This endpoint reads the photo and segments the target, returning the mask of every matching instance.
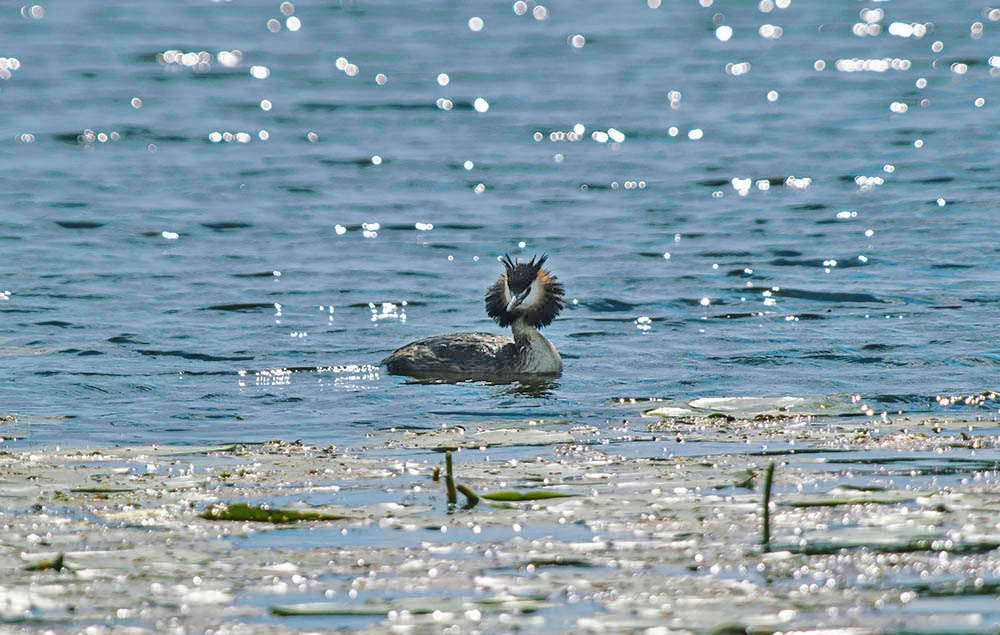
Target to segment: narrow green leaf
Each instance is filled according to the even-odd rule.
[[[575,497],[580,494],[565,493],[542,490],[535,490],[524,492],[509,490],[482,494],[481,498],[492,500],[510,502],[550,499],[568,497]]]

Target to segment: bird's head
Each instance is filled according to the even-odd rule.
[[[541,268],[548,258],[545,254],[538,258],[533,257],[530,262],[515,262],[507,255],[500,259],[506,270],[487,291],[485,299],[488,315],[504,327],[508,326],[518,319],[523,319],[528,325],[538,328],[545,326],[552,322],[564,306],[562,286],[550,272]]]

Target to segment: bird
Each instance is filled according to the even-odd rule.
[[[542,268],[549,257],[544,254],[527,262],[514,261],[506,253],[500,260],[505,270],[494,283],[487,288],[484,299],[487,314],[502,327],[512,327],[513,338],[483,332],[443,334],[412,342],[396,350],[382,361],[390,374],[423,379],[463,380],[509,380],[525,377],[558,377],[563,371],[562,360],[556,348],[538,330],[550,324],[565,306],[563,286],[551,272]]]

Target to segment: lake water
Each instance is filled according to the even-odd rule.
[[[0,80],[0,430],[8,536],[0,566],[15,577],[0,593],[2,620],[38,619],[63,628],[114,623],[162,630],[177,623],[176,606],[196,605],[187,627],[227,618],[265,633],[277,620],[264,609],[294,588],[303,602],[344,596],[367,574],[372,597],[390,602],[412,583],[448,599],[533,584],[549,629],[575,628],[580,615],[637,616],[653,597],[678,597],[672,626],[708,631],[731,617],[749,625],[911,625],[954,627],[954,616],[927,591],[958,597],[971,629],[1000,624],[991,594],[1000,584],[995,540],[997,402],[1000,248],[997,226],[1000,52],[1000,11],[974,2],[650,2],[456,3],[209,1],[105,3],[61,1],[3,9]],[[557,381],[505,384],[422,384],[386,375],[378,361],[409,340],[455,331],[502,331],[484,314],[483,291],[501,272],[501,254],[524,259],[543,253],[567,292],[568,307],[545,332],[564,357],[565,372]],[[567,504],[451,514],[429,473],[451,443],[463,445],[459,470],[476,488],[559,486],[582,494]],[[239,498],[266,504],[336,504],[359,510],[354,521],[282,532],[215,528],[195,516],[209,502]],[[770,456],[780,456],[776,534],[795,555],[759,554],[754,476]],[[84,578],[63,571],[59,589],[22,564],[58,549]],[[542,568],[603,549],[561,578],[540,572],[520,554],[550,553]],[[389,605],[376,617],[281,624],[383,628]],[[105,448],[106,459],[59,454],[52,446]],[[739,580],[750,599],[734,609],[724,589]],[[283,441],[206,455],[200,446]],[[814,612],[789,617],[787,606],[802,607],[830,589]],[[608,576],[607,592],[581,592],[593,577]],[[457,442],[457,425],[483,437]],[[739,421],[700,417],[720,410]],[[625,565],[653,568],[641,579]],[[660,419],[639,416],[659,405]]]
[[[0,86],[3,105],[0,332],[2,407],[24,424],[9,428],[22,444],[188,443],[285,438],[346,445],[391,422],[422,426],[482,419],[562,418],[603,426],[605,401],[622,396],[861,395],[879,408],[922,412],[936,407],[935,396],[994,388],[1000,354],[994,333],[998,303],[996,66],[998,18],[976,3],[794,3],[765,13],[752,3],[569,3],[518,16],[509,3],[401,5],[387,2],[299,3],[287,17],[276,2],[204,2],[175,3],[51,3],[39,19],[7,11],[3,54],[20,62]],[[565,357],[565,374],[549,386],[413,385],[374,368],[388,352],[413,339],[448,331],[497,329],[484,314],[482,291],[501,271],[498,254],[526,257],[544,252],[572,302],[546,333]],[[333,366],[325,371],[259,375],[263,370]],[[246,143],[209,138],[243,132]]]

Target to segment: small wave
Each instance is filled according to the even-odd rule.
[[[213,305],[200,309],[202,310],[229,311],[253,311],[261,309],[274,309],[274,303],[239,303],[237,304]]]
[[[86,328],[81,326],[75,325],[71,323],[57,320],[51,320],[49,321],[37,322],[34,324],[41,326],[55,326],[61,328]]]
[[[93,221],[55,221],[55,223],[61,227],[68,229],[94,229],[103,227],[106,223]],[[78,206],[84,207],[88,204],[84,204]],[[71,206],[68,203],[63,206]]]
[[[250,223],[235,221],[222,221],[218,222],[202,223],[202,226],[220,232],[237,229],[241,229],[253,227],[254,226]]]
[[[143,355],[157,357],[163,356],[176,357],[180,357],[185,359],[203,361],[245,361],[254,359],[254,356],[218,356],[199,353],[192,353],[180,350],[167,351],[146,349],[136,351]]]
[[[772,296],[787,297],[827,302],[852,303],[866,303],[889,304],[889,301],[870,294],[860,293],[823,292],[781,287],[777,289],[766,287],[753,287],[749,290],[757,292],[769,291]]]
[[[105,341],[118,344],[150,344],[148,342],[136,339],[136,335],[128,333],[124,333],[120,335],[111,337]]]
[[[603,299],[584,301],[580,303],[582,306],[598,312],[613,312],[630,311],[641,305],[604,297]]]
[[[822,268],[831,267],[829,259],[805,259],[777,258],[768,263],[775,266],[796,266]],[[856,258],[837,258],[835,266],[839,268],[848,268],[868,266],[873,260],[869,258],[867,261],[862,261]]]
[[[73,348],[57,351],[61,354],[74,354],[78,356],[83,356],[102,355],[106,353],[92,349],[84,350]]]
[[[343,110],[353,110],[367,112],[383,110],[400,111],[429,110],[434,111],[438,110],[438,106],[431,102],[414,102],[376,103],[352,103],[316,102],[300,102],[295,107],[306,112],[333,112]],[[453,101],[453,110],[474,110],[473,102],[463,101]]]

